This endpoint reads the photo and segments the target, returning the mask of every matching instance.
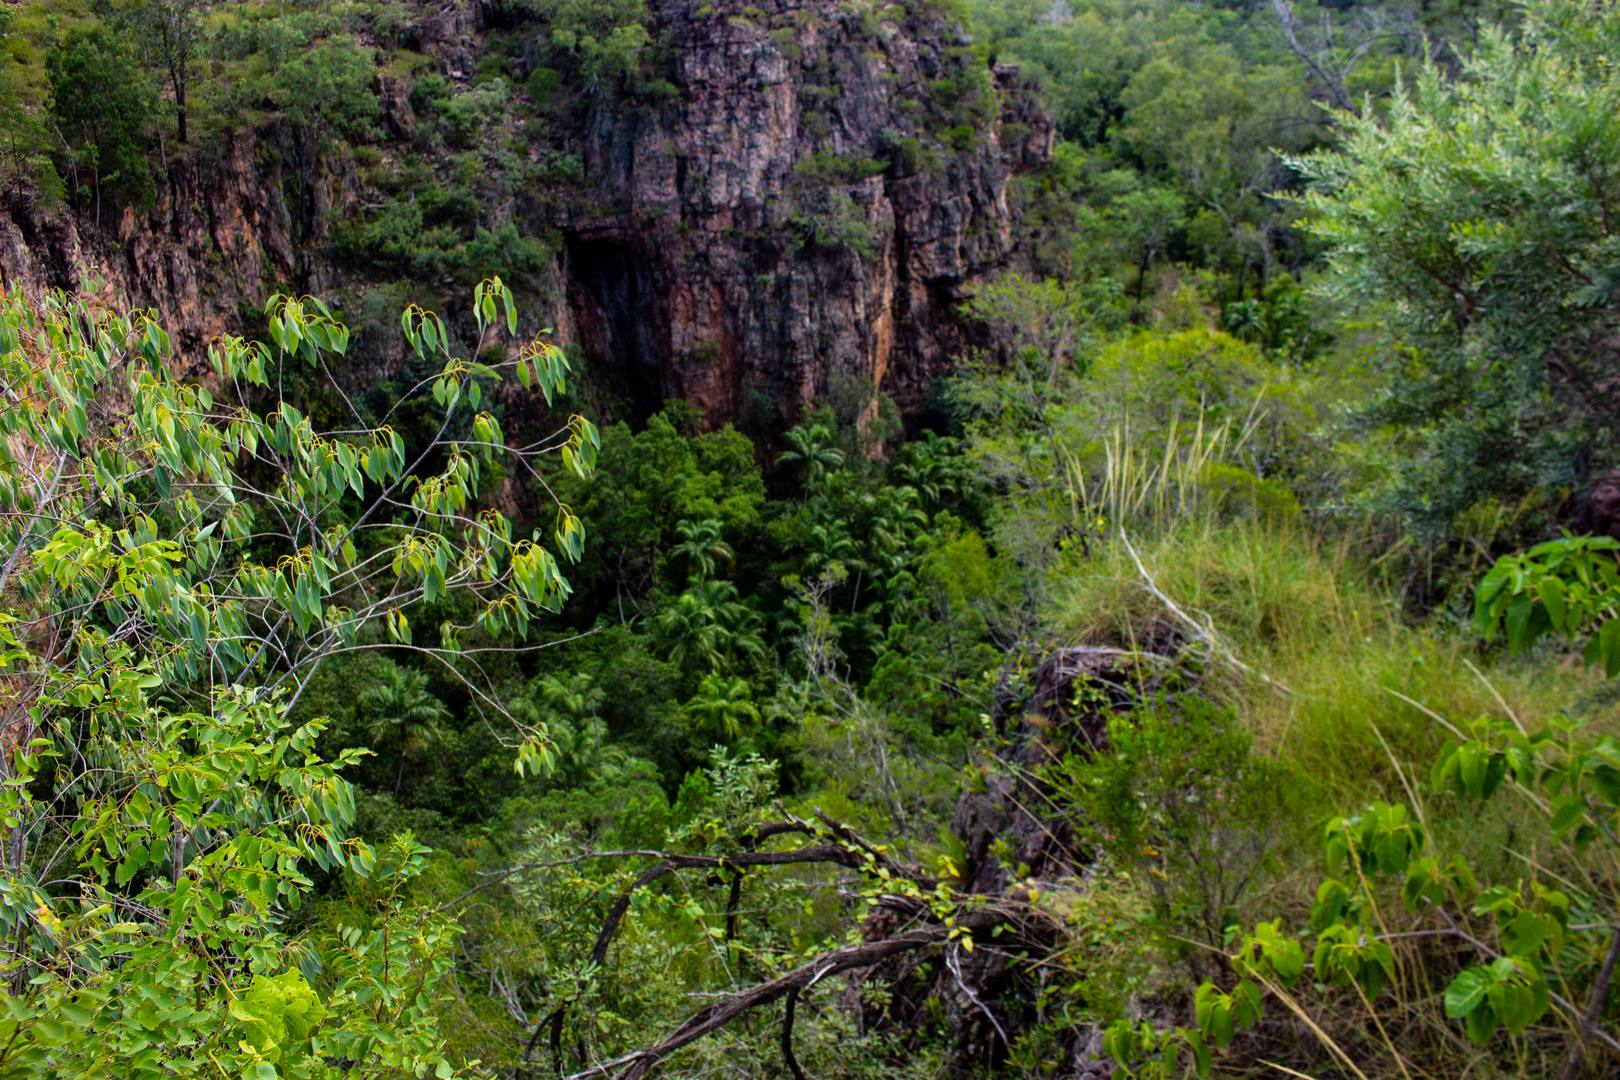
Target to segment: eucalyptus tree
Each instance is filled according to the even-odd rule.
[[[1341,114],[1342,150],[1292,161],[1308,183],[1313,232],[1330,246],[1329,296],[1344,305],[1382,313],[1381,391],[1362,414],[1369,427],[1409,430],[1389,493],[1391,504],[1421,526],[1443,531],[1457,514],[1485,497],[1520,498],[1538,488],[1582,487],[1596,474],[1620,466],[1614,419],[1620,412],[1620,356],[1614,345],[1620,324],[1620,80],[1610,59],[1620,47],[1620,14],[1588,0],[1537,0],[1524,6],[1518,30],[1490,29],[1456,80],[1435,65],[1424,66],[1389,102],[1387,119]]]
[[[192,67],[204,41],[205,31],[198,13],[197,0],[142,0],[127,11],[128,21],[147,65],[161,70],[167,75],[174,98],[179,143],[188,143],[188,93],[193,81]]]
[[[534,619],[569,595],[561,563],[581,556],[583,529],[565,506],[550,537],[517,535],[511,520],[476,501],[480,478],[493,462],[555,457],[584,477],[593,468],[597,431],[583,416],[530,447],[509,448],[477,381],[514,375],[550,400],[565,386],[568,363],[552,345],[516,343],[513,295],[495,278],[475,290],[478,357],[505,336],[514,358],[493,367],[461,359],[441,318],[414,306],[401,319],[409,348],[435,371],[412,393],[430,394],[442,417],[436,434],[413,459],[387,423],[320,430],[277,392],[282,368],[302,364],[322,373],[347,350],[349,331],[316,299],[275,296],[266,307],[269,344],[225,337],[211,345],[212,388],[175,377],[167,334],[150,314],[109,311],[94,295],[4,298],[0,311],[0,533],[5,611],[0,617],[0,812],[7,830],[0,858],[0,918],[7,940],[0,1070],[11,1076],[334,1075],[332,1062],[449,1076],[434,1013],[447,991],[455,924],[443,913],[411,909],[402,892],[426,852],[407,835],[380,851],[352,835],[356,794],[341,772],[367,752],[352,748],[327,761],[316,748],[325,720],[293,721],[290,708],[325,658],[379,648],[444,665],[493,725],[503,712],[477,674],[481,651],[530,648]],[[286,917],[311,890],[310,868],[376,878],[351,926],[293,932]],[[554,755],[542,728],[532,722],[499,728],[519,772],[549,767]],[[413,627],[413,613],[452,593],[465,598],[466,621]],[[264,410],[241,404],[251,393],[271,399]]]

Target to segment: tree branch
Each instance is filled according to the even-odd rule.
[[[521,871],[576,864],[594,858],[623,857],[651,857],[660,861],[642,871],[611,905],[589,955],[591,966],[601,966],[635,893],[674,871],[685,869],[727,870],[738,875],[744,867],[829,863],[856,870],[866,870],[868,854],[893,876],[933,886],[933,882],[914,867],[904,867],[878,852],[845,827],[826,817],[822,818],[842,841],[817,844],[796,849],[763,852],[748,850],[722,855],[699,855],[637,850],[586,853],[566,860],[526,865],[499,872],[497,879],[474,887],[436,910],[443,910]],[[742,841],[750,847],[762,839],[788,832],[812,833],[810,826],[801,822],[766,824]],[[525,1047],[524,1060],[528,1061],[538,1041],[539,1029],[550,1023],[558,1031],[567,1007],[562,1005],[542,1020]]]
[[[773,980],[724,997],[699,1010],[652,1047],[623,1056],[571,1075],[567,1080],[584,1080],[607,1075],[624,1066],[617,1080],[640,1080],[662,1059],[702,1037],[720,1029],[745,1012],[770,1003],[790,992],[800,992],[830,975],[854,969],[873,967],[892,957],[947,942],[952,930],[938,924],[898,934],[890,938],[834,950]],[[954,925],[977,935],[1016,921],[1013,911],[999,906],[987,906],[959,916]]]
[[[792,1043],[793,1028],[799,991],[796,986],[787,991],[784,1015],[781,1032],[781,1045],[784,1061],[795,1080],[808,1080],[794,1053]]]

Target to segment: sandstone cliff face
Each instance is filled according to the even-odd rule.
[[[584,181],[565,197],[533,201],[526,227],[562,237],[553,264],[528,282],[543,322],[583,350],[592,374],[641,417],[668,396],[692,401],[711,425],[748,416],[761,435],[784,427],[840,380],[888,392],[906,409],[917,409],[971,338],[952,311],[972,285],[1018,261],[1020,221],[1010,177],[1049,158],[1053,126],[1011,70],[984,71],[959,31],[938,16],[819,0],[759,0],[765,7],[723,3],[718,11],[698,0],[653,0],[648,8],[655,39],[662,37],[674,93],[637,103],[603,92],[564,137],[584,161]],[[109,303],[158,309],[188,369],[201,373],[209,339],[243,331],[269,293],[289,288],[363,296],[365,271],[331,265],[326,256],[331,223],[361,210],[352,161],[327,160],[315,186],[315,231],[300,244],[288,209],[274,123],[230,135],[217,152],[170,161],[153,209],[73,213],[13,192],[0,223],[0,272],[9,288],[79,287],[89,271],[104,281]],[[408,26],[410,41],[452,82],[473,76],[487,31],[505,17],[495,6],[424,8]],[[418,131],[406,81],[379,78],[380,126],[392,139],[407,143]],[[962,126],[940,88],[959,98],[974,79],[984,88],[972,126]]]
[[[156,309],[188,370],[203,371],[207,342],[223,333],[242,334],[244,310],[260,306],[282,283],[294,280],[295,251],[276,160],[262,153],[263,133],[245,130],[230,137],[219,157],[174,163],[158,203],[149,211],[104,207],[100,225],[90,210],[76,216],[65,204],[42,205],[26,192],[10,196],[0,226],[0,271],[7,287],[38,291],[51,288],[80,289],[99,279],[108,305]]]
[[[693,0],[654,7],[673,53],[678,102],[658,110],[595,109],[585,145],[587,172],[603,211],[568,223],[564,266],[578,339],[635,397],[679,396],[701,407],[711,420],[755,412],[768,400],[779,422],[790,423],[839,377],[862,380],[893,395],[904,410],[918,407],[968,342],[952,311],[966,289],[1015,259],[1020,219],[1008,196],[1013,171],[1038,166],[1050,156],[1053,127],[1010,70],[998,70],[991,116],[960,152],[923,150],[923,163],[905,161],[904,145],[927,146],[931,88],[950,73],[948,51],[967,45],[957,29],[924,19],[872,22],[863,8],[772,0],[741,15],[697,17]],[[886,173],[827,186],[815,178],[818,163],[894,159]]]

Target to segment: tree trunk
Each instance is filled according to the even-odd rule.
[[[1615,930],[1609,948],[1592,988],[1586,1015],[1581,1017],[1576,1039],[1564,1074],[1564,1080],[1575,1080],[1580,1075],[1587,1044],[1602,1015],[1608,989],[1617,961],[1620,957],[1620,930]]]

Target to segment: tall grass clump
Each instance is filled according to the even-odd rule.
[[[1415,620],[1389,585],[1363,528],[1302,512],[1296,491],[1319,492],[1334,482],[1333,454],[1321,433],[1335,392],[1222,333],[1191,329],[1177,334],[1128,336],[1104,347],[1082,377],[1058,372],[1039,385],[1010,378],[976,383],[981,418],[972,424],[974,451],[989,474],[1003,478],[1007,492],[995,530],[998,544],[1041,572],[1045,624],[1054,641],[1162,649],[1193,645],[1217,668],[1205,688],[1234,707],[1261,751],[1293,764],[1335,800],[1399,794],[1391,761],[1429,761],[1448,735],[1435,716],[1468,719],[1507,707],[1531,723],[1590,698],[1596,682],[1559,664],[1508,662],[1453,626]],[[1048,540],[1055,531],[1087,538],[1058,555]],[[1039,391],[1039,409],[984,409],[983,400],[1033,402]]]
[[[1350,539],[1326,540],[1302,518],[1222,517],[1192,513],[1144,535],[1118,534],[1066,574],[1051,616],[1052,632],[1062,642],[1141,648],[1187,643],[1202,630],[1249,670],[1229,666],[1206,681],[1207,691],[1231,703],[1263,751],[1291,763],[1338,801],[1399,795],[1401,789],[1389,761],[1428,762],[1448,736],[1438,717],[1465,720],[1508,708],[1531,726],[1590,697],[1598,690],[1596,677],[1559,665],[1519,663],[1481,653],[1475,641],[1406,620],[1397,598],[1380,584]]]

